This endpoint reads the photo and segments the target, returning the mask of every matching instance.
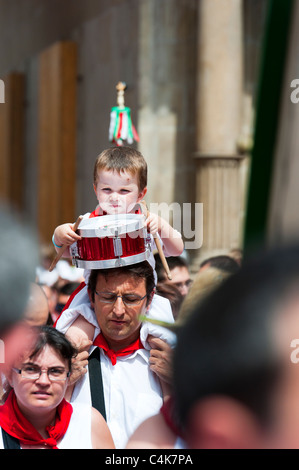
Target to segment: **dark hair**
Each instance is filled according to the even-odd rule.
[[[208,258],[201,262],[200,267],[201,268],[208,265],[211,267],[213,267],[229,273],[232,274],[236,273],[239,269],[240,267],[239,263],[234,259],[231,257],[227,255],[218,255],[220,256],[216,256]]]
[[[63,285],[59,288],[58,289],[58,294],[66,295],[70,295],[79,287],[80,283],[78,282],[67,282],[67,283]]]
[[[184,267],[188,269],[188,264],[186,260],[181,256],[169,256],[171,257],[167,257],[167,263],[170,271],[176,268],[176,267],[180,267],[180,268]],[[165,280],[167,280],[167,276],[161,260],[160,256],[157,252],[154,256],[156,265],[155,267],[157,275],[158,281],[158,282],[162,282]]]
[[[268,424],[271,416],[271,395],[280,376],[282,362],[273,333],[273,324],[278,315],[283,315],[287,304],[299,287],[299,247],[277,250],[260,254],[250,261],[246,261],[236,274],[230,277],[202,302],[196,306],[178,333],[176,350],[174,356],[174,389],[176,406],[182,427],[186,425],[194,404],[207,396],[216,395],[226,395],[244,404],[259,418],[261,423]]]
[[[151,266],[147,261],[142,261],[144,262],[124,266],[115,268],[105,269],[92,270],[89,278],[88,287],[93,302],[95,293],[97,280],[99,275],[104,276],[106,280],[110,277],[125,273],[129,276],[137,278],[144,279],[146,285],[147,305],[151,298],[152,293],[155,288],[155,282],[153,270]]]
[[[72,358],[76,356],[77,352],[75,348],[65,336],[65,335],[53,327],[48,325],[45,325],[40,327],[34,327],[34,329],[37,333],[37,338],[33,350],[30,355],[30,359],[36,356],[43,350],[43,348],[47,345],[55,350],[64,359],[68,361],[69,370],[71,371],[72,362]]]
[[[138,185],[139,190],[142,191],[147,185],[147,164],[142,154],[137,150],[131,147],[122,146],[120,147],[113,147],[106,149],[98,156],[94,166],[94,184],[97,184],[98,172],[99,170],[116,171],[119,173],[126,171],[135,175],[137,175]]]
[[[175,284],[168,282],[158,282],[157,285],[156,290],[156,294],[168,299],[171,305],[171,307],[174,319],[177,319],[184,297],[179,290]]]

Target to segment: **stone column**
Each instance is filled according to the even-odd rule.
[[[163,203],[170,204],[174,202],[181,203],[194,201],[194,179],[195,167],[192,155],[194,149],[195,113],[194,91],[195,87],[196,27],[197,0],[182,2],[163,0],[143,0],[138,3],[139,9],[139,58],[138,89],[139,107],[138,111],[137,130],[140,136],[139,149],[144,155],[148,162],[148,192],[146,197],[148,204],[155,203]]]
[[[244,182],[246,171],[238,147],[242,129],[242,95],[243,75],[242,0],[201,0],[199,4],[198,17],[197,108],[196,149],[195,157],[196,165],[196,201],[203,203],[203,244],[200,250],[193,254],[193,268],[197,268],[200,261],[207,257],[222,253],[227,253],[230,249],[240,247],[243,210]]]

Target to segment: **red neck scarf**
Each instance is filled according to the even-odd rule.
[[[101,210],[98,205],[97,207],[94,211],[90,213],[89,218],[91,218],[101,216],[108,215],[107,212],[103,211],[101,213]],[[137,208],[134,212],[136,214],[142,214],[142,212],[141,208]]]
[[[95,339],[93,344],[104,350],[107,355],[110,359],[112,363],[112,365],[115,365],[117,360],[118,355],[119,356],[125,356],[131,354],[135,351],[139,349],[143,349],[144,348],[140,338],[139,338],[128,346],[117,351],[110,349],[104,336],[103,336],[101,332]]]
[[[101,214],[100,212],[101,210],[97,205],[97,207],[94,211],[90,213],[89,218],[90,218],[101,216],[106,215],[108,214],[104,211],[103,210]]]
[[[44,439],[33,426],[24,416],[19,409],[14,391],[12,390],[4,404],[5,405],[0,406],[0,426],[10,435],[16,438],[23,444],[35,446],[38,445],[45,445],[53,449],[58,449],[57,443],[65,434],[68,428],[73,409],[71,404],[64,399],[62,401],[57,408],[57,417],[54,426],[47,426],[46,430],[49,435],[49,438]]]

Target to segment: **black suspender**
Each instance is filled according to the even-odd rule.
[[[4,449],[20,449],[20,443],[18,439],[9,435],[2,427],[2,435],[3,439]]]
[[[100,349],[97,347],[91,354],[88,359],[89,363],[88,368],[89,372],[89,376],[91,395],[92,406],[98,410],[106,421],[106,415],[104,397],[103,387],[101,366],[100,355]]]

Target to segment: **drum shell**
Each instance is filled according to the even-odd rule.
[[[84,224],[91,227],[84,227],[78,230],[78,234],[83,238],[76,243],[72,247],[73,264],[78,267],[88,269],[101,269],[133,264],[149,259],[150,253],[150,248],[147,242],[147,230],[143,225],[144,217],[134,215],[130,218],[126,215],[127,226],[122,225],[118,227],[110,227],[109,225],[103,228],[105,222],[117,221],[117,217],[103,216],[100,221],[89,222]],[[98,236],[106,233],[112,233],[117,236]],[[136,227],[142,227],[135,231]],[[97,225],[100,222],[100,227]]]

